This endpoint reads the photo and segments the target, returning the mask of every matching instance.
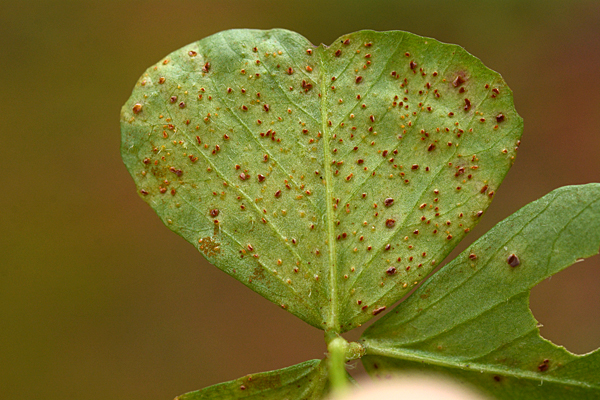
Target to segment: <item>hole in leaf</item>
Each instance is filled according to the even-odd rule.
[[[555,275],[545,280],[531,290],[530,307],[535,317],[542,326],[539,331],[543,337],[558,345],[564,346],[568,350],[576,354],[585,354],[600,347],[600,290],[600,256],[596,255],[575,264]]]

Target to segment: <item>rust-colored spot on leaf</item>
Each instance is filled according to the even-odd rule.
[[[199,250],[203,252],[207,257],[213,257],[220,253],[221,251],[220,247],[220,243],[215,240],[214,238],[209,236],[210,237],[205,237],[198,240],[199,246]]]
[[[374,316],[377,315],[382,312],[387,308],[386,306],[382,306],[382,307],[377,308],[372,311],[372,313]]]
[[[507,262],[512,268],[516,267],[520,265],[520,261],[518,257],[514,254],[512,254],[508,257]]]
[[[454,87],[459,87],[464,83],[467,81],[461,75],[457,75],[453,81],[452,84]]]

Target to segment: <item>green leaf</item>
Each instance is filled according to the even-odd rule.
[[[513,162],[523,123],[513,108],[512,94],[500,76],[461,48],[403,32],[363,31],[343,36],[330,46],[313,46],[306,38],[289,31],[230,30],[216,34],[175,51],[145,72],[121,112],[123,159],[135,181],[141,197],[151,205],[166,225],[198,248],[209,261],[265,297],[314,326],[339,333],[360,325],[405,295],[441,261],[479,220]]]
[[[479,387],[498,399],[600,399],[600,350],[579,357],[540,337],[538,326],[528,307],[530,289],[538,283],[572,264],[597,253],[600,245],[600,183],[560,188],[526,206],[500,223],[437,273],[404,302],[365,331],[362,340],[368,354],[362,361],[370,375],[381,376],[409,369],[442,372]]]
[[[327,381],[325,364],[320,360],[310,360],[297,365],[273,371],[249,375],[232,381],[222,383],[176,397],[175,400],[244,399],[248,398],[255,399],[272,399],[277,400],[286,399],[291,400],[322,399],[327,390]]]

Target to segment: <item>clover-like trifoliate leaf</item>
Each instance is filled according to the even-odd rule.
[[[198,391],[190,392],[175,398],[175,400],[223,400],[246,399],[299,400],[320,399],[326,395],[328,385],[325,364],[320,360],[311,360],[293,366],[273,371],[248,375],[233,381],[225,382],[208,387]]]
[[[562,187],[526,206],[500,223],[436,274],[395,309],[365,331],[362,341],[368,355],[361,359],[370,375],[383,376],[412,369],[445,373],[482,389],[494,398],[509,400],[600,399],[600,349],[580,357],[540,337],[537,322],[528,308],[530,289],[538,283],[583,258],[597,254],[600,243],[600,184]]]
[[[283,30],[232,30],[215,34],[170,54],[143,74],[122,111],[122,156],[143,197],[169,227],[197,247],[211,263],[317,328],[342,332],[360,325],[406,294],[448,254],[480,218],[514,160],[523,122],[514,109],[511,92],[500,76],[460,47],[402,32],[363,31],[343,36],[330,46],[314,46],[301,35]]]

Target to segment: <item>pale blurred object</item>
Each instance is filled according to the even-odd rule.
[[[366,380],[357,382],[361,387],[352,390],[348,395],[338,397],[334,396],[331,400],[374,400],[372,399],[382,400],[491,400],[489,398],[454,382],[438,376],[408,375],[409,376],[398,377],[387,380],[372,381]]]

